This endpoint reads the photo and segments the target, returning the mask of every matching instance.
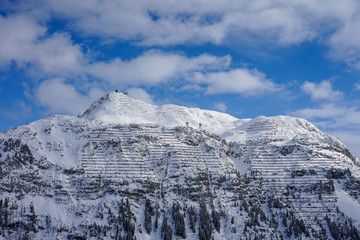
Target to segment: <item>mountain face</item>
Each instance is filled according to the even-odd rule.
[[[154,106],[132,98],[115,90],[101,98],[82,114],[77,117],[56,115],[8,131],[0,136],[0,239],[227,239],[360,239],[360,161],[337,139],[321,131],[304,119],[282,116],[240,120],[229,115],[212,111],[188,108],[172,105]]]

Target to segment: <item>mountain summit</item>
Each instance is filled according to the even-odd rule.
[[[159,106],[152,105],[133,98],[124,93],[115,90],[104,96],[90,106],[91,107],[79,116],[85,118],[92,120],[99,120],[105,123],[121,124],[136,123],[147,123],[158,124],[169,127],[182,126],[188,123],[190,127],[198,128],[200,123],[205,129],[213,129],[217,132],[221,132],[226,131],[226,129],[232,128],[237,124],[244,122],[225,113],[220,113],[215,111],[203,110],[196,108],[188,108],[170,104]]]
[[[337,139],[321,131],[306,120],[287,116],[262,117],[241,120],[224,113],[172,105],[155,106],[132,98],[121,92],[113,91],[96,101],[82,114],[77,117],[56,115],[8,131],[0,136],[0,239],[200,239],[360,239],[360,177],[359,160]]]

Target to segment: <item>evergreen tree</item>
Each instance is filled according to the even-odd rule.
[[[216,230],[216,231],[220,232],[221,225],[220,222],[220,215],[218,211],[216,211],[213,207],[212,212],[212,216],[214,227]]]
[[[168,217],[164,216],[162,225],[161,234],[162,238],[163,236],[163,240],[172,240],[172,231],[171,227],[167,224],[167,218]]]
[[[184,215],[181,213],[180,208],[180,204],[176,202],[177,203],[173,203],[172,210],[172,214],[175,226],[175,234],[184,238],[186,238],[186,231],[185,226]]]
[[[202,240],[207,240],[211,239],[212,231],[212,225],[210,220],[210,216],[207,210],[206,206],[204,202],[203,201],[200,205],[200,209],[199,218],[200,219],[199,224],[199,239]]]
[[[188,210],[189,218],[190,228],[193,232],[194,234],[196,231],[196,227],[197,215],[195,209],[194,205],[193,207],[192,205]]]
[[[145,205],[145,214],[144,225],[146,230],[148,234],[150,234],[152,230],[152,220],[151,216],[153,215],[154,210],[149,199],[147,199]]]
[[[158,229],[159,214],[159,212],[160,211],[156,210],[156,214],[154,226],[156,231],[157,228]]]

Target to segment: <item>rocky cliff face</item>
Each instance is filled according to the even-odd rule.
[[[168,105],[159,107],[147,104],[114,91],[100,99],[79,117],[61,116],[57,115],[8,131],[0,136],[0,236],[5,239],[23,238],[38,239],[247,239],[322,239],[326,238],[343,239],[359,239],[360,207],[360,179],[359,162],[339,140],[319,130],[306,120],[284,116],[241,120],[228,115],[211,111]]]

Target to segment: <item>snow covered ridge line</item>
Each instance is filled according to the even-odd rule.
[[[212,128],[216,131],[224,131],[229,128],[233,127],[243,122],[243,120],[240,120],[227,114],[221,113],[215,111],[203,110],[196,108],[189,108],[173,105],[155,106],[136,99],[132,98],[121,92],[114,91],[102,97],[91,105],[89,109],[78,116],[92,120],[100,120],[105,123],[116,123],[120,124],[133,123],[151,123],[163,125],[167,127],[184,126],[187,121],[189,126],[194,128],[198,128],[201,122],[203,128]]]
[[[304,119],[287,116],[280,116],[268,117],[260,116],[253,119],[239,119],[224,113],[196,108],[190,108],[174,105],[169,105],[155,106],[130,97],[125,93],[116,90],[107,94],[96,101],[83,113],[78,116],[91,120],[96,120],[100,121],[104,124],[125,124],[134,123],[141,124],[146,123],[159,124],[167,127],[188,126],[197,129],[203,129],[215,133],[229,141],[244,142],[250,138],[255,138],[266,133],[271,133],[274,137],[281,136],[284,140],[289,139],[295,134],[300,138],[304,138],[315,141],[329,141],[342,148],[346,148],[344,144],[336,138],[321,131],[311,123]],[[356,160],[349,152],[349,155]],[[286,135],[290,136],[287,139]]]
[[[360,217],[348,210],[347,204],[360,209],[360,173],[357,160],[339,140],[321,131],[306,120],[286,116],[264,117],[242,120],[217,112],[171,105],[155,106],[133,99],[122,93],[114,91],[104,96],[78,117],[55,115],[0,134],[0,239],[200,239],[359,239]]]
[[[262,116],[252,119],[239,119],[227,114],[209,110],[204,110],[197,108],[189,108],[170,104],[160,106],[152,105],[130,97],[124,93],[115,90],[102,97],[96,101],[83,113],[78,116],[91,120],[99,120],[105,123],[119,124],[136,123],[149,123],[160,124],[168,127],[183,126],[187,123],[192,128],[198,129],[200,123],[202,128],[211,132],[221,135],[227,134],[238,131],[245,131],[249,134],[257,133],[255,128],[250,126],[254,124],[260,123],[264,126],[268,126],[268,129],[261,130],[271,130],[278,127],[282,130],[286,128],[301,134],[315,135],[322,132],[309,122],[303,119],[287,116],[266,117]]]

